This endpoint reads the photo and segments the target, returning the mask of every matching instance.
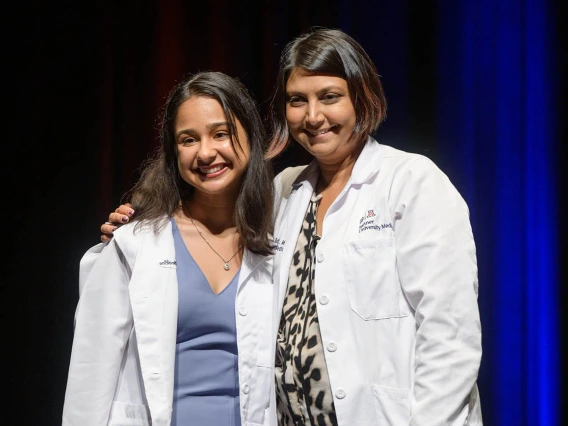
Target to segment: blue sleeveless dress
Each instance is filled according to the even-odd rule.
[[[187,249],[173,217],[172,222],[176,256],[178,287],[178,319],[172,426],[241,426],[239,403],[238,359],[236,336],[235,300],[240,270],[236,274],[228,286],[220,293],[215,295],[203,273]]]

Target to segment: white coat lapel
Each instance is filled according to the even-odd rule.
[[[263,261],[267,261],[266,257],[253,253],[245,249],[241,265],[238,282],[237,297],[246,283],[253,274],[257,272],[257,269]],[[268,274],[265,270],[265,275],[270,278],[272,274]],[[260,282],[264,282],[261,278]]]
[[[163,424],[157,420],[170,421],[173,390],[177,325],[178,293],[174,244],[171,225],[169,221],[159,235],[155,236],[152,231],[145,232],[140,244],[132,274],[129,290],[141,368],[144,382],[146,395],[151,414],[155,424]]]

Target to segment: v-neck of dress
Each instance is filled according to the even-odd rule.
[[[193,257],[182,236],[178,226],[174,218],[172,216],[171,220],[174,231],[178,234],[187,255],[190,260],[196,267],[210,291],[213,296],[219,296],[223,294],[233,283],[238,276],[241,268],[239,267],[231,279],[220,292],[216,293],[210,283],[200,266]]]

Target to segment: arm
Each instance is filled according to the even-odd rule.
[[[124,352],[132,327],[132,316],[128,294],[129,268],[116,242],[112,241],[98,256],[95,262],[82,259],[80,275],[84,280],[76,313],[74,335],[63,413],[63,425],[79,425],[90,426],[107,424],[114,397]]]
[[[464,425],[469,414],[470,395],[474,392],[481,358],[481,330],[477,299],[477,267],[475,246],[469,219],[468,209],[462,198],[444,174],[428,159],[420,157],[407,166],[398,178],[399,188],[392,188],[395,195],[393,214],[397,256],[397,268],[402,288],[415,313],[416,323],[415,372],[411,425]]]
[[[113,212],[109,214],[109,220],[103,224],[102,224],[100,228],[101,232],[101,241],[105,243],[110,241],[113,237],[113,232],[119,227],[124,224],[128,223],[130,219],[134,216],[135,211],[131,208],[131,204],[127,203],[121,205]]]

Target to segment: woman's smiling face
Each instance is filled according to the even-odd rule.
[[[242,150],[238,155],[233,147],[227,120],[223,109],[217,100],[211,98],[195,96],[190,98],[179,107],[176,118],[175,127],[178,152],[178,167],[181,177],[198,191],[211,195],[219,195],[224,194],[234,196],[238,194],[242,178],[247,167],[250,155],[247,135],[239,121],[235,119],[239,140]]]
[[[286,85],[286,117],[292,137],[321,163],[330,164],[341,162],[351,155],[359,145],[355,139],[350,139],[356,124],[356,116],[346,80],[339,77],[321,74],[313,74],[301,69],[296,68],[291,73]]]

